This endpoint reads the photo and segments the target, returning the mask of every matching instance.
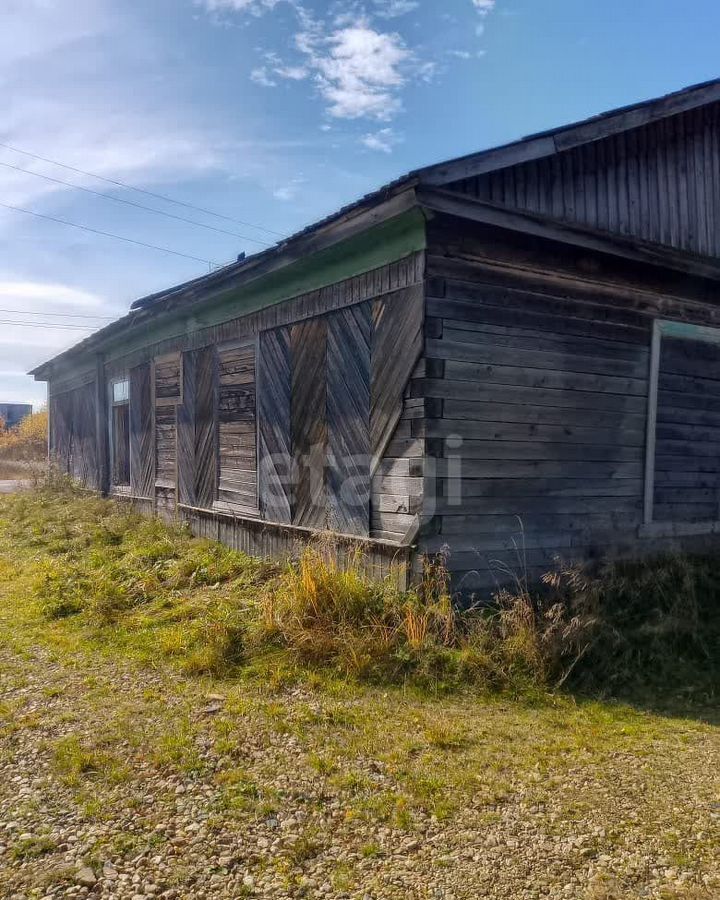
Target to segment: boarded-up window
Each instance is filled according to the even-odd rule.
[[[129,384],[130,406],[130,475],[132,491],[136,497],[152,498],[154,477],[153,440],[153,408],[151,388],[152,382],[150,363],[144,363],[130,370]]]
[[[295,489],[293,508],[293,524],[318,529],[327,527],[327,498],[325,476],[327,448],[327,319],[319,317],[296,324],[291,329],[292,389],[291,415]]]
[[[240,511],[256,512],[258,507],[257,482],[256,381],[256,345],[254,338],[247,341],[218,349],[218,421],[219,477],[218,502],[236,508]]]
[[[112,485],[117,486],[130,486],[130,433],[129,382],[127,378],[121,378],[111,382],[110,395],[110,438]]]
[[[174,504],[177,478],[177,404],[181,401],[182,387],[180,354],[156,359],[154,376],[155,388],[155,481],[158,507],[166,508]]]
[[[655,433],[653,518],[656,522],[703,522],[720,520],[720,330],[712,341],[709,331],[703,340],[680,338],[663,334],[660,343],[657,389],[657,411]]]

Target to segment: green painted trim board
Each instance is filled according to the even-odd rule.
[[[412,209],[359,235],[293,263],[282,269],[257,278],[246,285],[231,288],[214,298],[196,306],[190,311],[179,310],[159,315],[157,324],[144,322],[142,334],[120,336],[110,339],[104,350],[106,360],[110,361],[147,345],[179,337],[241,317],[292,298],[376,269],[426,248],[426,221],[420,209]]]

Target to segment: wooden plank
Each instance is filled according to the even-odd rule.
[[[382,457],[402,414],[404,392],[422,351],[423,341],[423,286],[417,286],[389,297],[382,298],[373,303],[372,314],[371,379],[370,442],[373,459],[372,472]]]
[[[636,414],[644,413],[646,406],[646,400],[644,396],[618,394],[595,391],[565,390],[561,388],[545,389],[529,386],[486,384],[462,381],[450,381],[442,379],[419,379],[412,383],[411,396],[449,400],[500,402],[510,404],[535,405],[562,408],[609,411]]]
[[[425,438],[438,438],[459,437],[465,444],[476,440],[493,441],[521,441],[535,443],[571,444],[580,446],[617,443],[619,434],[622,447],[645,447],[644,417],[630,418],[630,425],[623,416],[619,416],[615,425],[604,427],[601,421],[596,428],[590,425],[576,425],[574,416],[566,412],[560,417],[568,420],[567,424],[540,424],[536,422],[502,422],[474,421],[470,419],[431,419],[425,424],[424,433]],[[720,427],[716,438],[720,439]],[[592,420],[591,414],[585,421]]]
[[[280,328],[260,334],[258,369],[258,419],[260,468],[259,473],[259,497],[261,510],[267,520],[283,523],[292,522],[293,487],[292,482],[293,468],[291,414],[291,382],[290,329]]]
[[[177,472],[178,502],[192,506],[196,506],[195,487],[195,427],[196,405],[196,388],[195,355],[192,350],[183,354],[181,370],[182,384],[182,403],[177,406]]]
[[[132,492],[135,496],[149,499],[153,497],[154,474],[153,429],[154,417],[153,413],[152,370],[150,363],[145,363],[130,370],[129,375],[130,415],[130,471]]]
[[[195,479],[194,488],[197,507],[210,508],[215,500],[217,491],[218,468],[217,429],[215,418],[215,411],[217,404],[216,374],[217,360],[215,348],[209,347],[195,351]]]
[[[609,375],[585,374],[578,374],[572,371],[555,371],[508,365],[486,365],[445,359],[445,377],[448,381],[463,382],[481,382],[486,384],[555,389],[559,391],[575,391],[598,392],[645,398],[647,385],[645,379],[633,378],[620,378]]]
[[[593,356],[568,347],[560,352],[527,349],[518,346],[500,347],[493,338],[482,341],[453,340],[453,331],[447,328],[441,340],[429,340],[426,345],[426,354],[428,358],[502,368],[519,367],[530,370],[626,377],[644,382],[647,375],[647,363],[642,354],[637,361],[616,360]],[[469,332],[474,338],[481,333]]]
[[[291,330],[292,382],[292,446],[296,480],[293,524],[313,528],[326,527],[327,501],[325,477],[325,466],[327,451],[327,319],[319,318],[294,325]]]
[[[327,411],[328,461],[328,522],[331,529],[342,533],[364,535],[369,534],[371,463],[370,421],[370,370],[372,311],[371,304],[367,302],[344,309],[329,317],[327,323]]]

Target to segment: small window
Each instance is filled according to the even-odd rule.
[[[129,410],[129,382],[127,378],[114,380],[111,384],[110,437],[110,443],[112,470],[112,486],[130,486],[130,433]]]
[[[126,380],[118,381],[113,383],[113,403],[115,404],[129,402],[129,380],[125,379]]]
[[[670,321],[655,321],[653,339],[649,399],[644,523],[673,523],[686,529],[720,521],[720,330]]]

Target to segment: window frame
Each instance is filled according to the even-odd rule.
[[[132,481],[130,443],[130,376],[128,371],[110,378],[108,385],[108,416],[107,420],[108,430],[108,440],[110,471],[110,483],[111,489],[126,492],[131,490]],[[122,406],[126,406],[128,411],[128,451],[127,464],[128,478],[127,482],[116,482],[114,478],[115,470],[115,409]],[[127,383],[127,398],[119,401],[115,401],[115,386],[123,383]]]
[[[645,467],[642,534],[649,536],[657,536],[677,534],[697,534],[720,532],[720,521],[692,522],[654,521],[655,466],[658,392],[660,361],[663,337],[667,337],[705,342],[720,345],[720,328],[690,324],[674,320],[654,319],[651,342],[646,433]]]

